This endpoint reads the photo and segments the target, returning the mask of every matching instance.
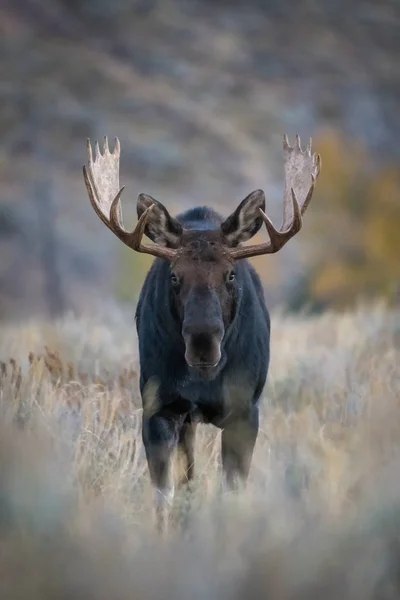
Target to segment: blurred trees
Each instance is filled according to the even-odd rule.
[[[59,267],[60,257],[60,247],[56,224],[56,212],[54,204],[51,181],[47,179],[44,179],[35,181],[34,191],[32,195],[37,211],[37,239],[39,243],[39,260],[43,277],[43,288],[47,309],[48,315],[53,318],[62,315],[65,310],[66,304],[61,275]]]
[[[398,300],[400,277],[400,175],[399,164],[377,164],[359,142],[347,138],[337,130],[330,129],[319,132],[314,138],[314,144],[322,158],[322,169],[311,208],[307,214],[307,223],[309,250],[307,271],[295,284],[290,305],[294,309],[307,305],[313,309],[332,306],[340,309],[353,304],[359,299],[372,299],[383,296],[390,301]]]
[[[291,139],[297,131],[303,140],[315,128],[325,124],[350,132],[375,151],[374,161],[399,158],[400,119],[396,118],[400,87],[398,20],[400,3],[389,0],[364,0],[293,3],[245,1],[117,0],[112,3],[101,0],[21,0],[0,2],[0,317],[15,318],[45,312],[56,315],[67,309],[91,308],[95,299],[118,294],[119,299],[134,302],[152,258],[131,252],[101,229],[90,207],[82,179],[85,138],[120,137],[123,148],[120,179],[132,189],[153,189],[161,199],[172,198],[181,203],[180,210],[196,203],[209,203],[228,215],[233,203],[252,189],[270,186],[267,196],[271,219],[279,225],[282,179],[281,136],[286,130]],[[394,167],[376,167],[359,144],[348,144],[338,135],[325,130],[316,141],[323,156],[324,169],[303,232],[278,255],[254,259],[271,308],[288,298],[287,283],[304,271],[292,294],[294,308],[311,299],[316,307],[353,301],[358,293],[393,295],[397,271],[394,222],[386,216],[398,185]],[[50,173],[53,187],[49,209],[35,186],[45,184]],[[257,239],[266,240],[266,232],[262,230]],[[307,261],[302,257],[309,241]],[[367,246],[364,237],[372,237]]]
[[[116,274],[115,289],[116,296],[119,301],[123,303],[133,303],[137,301],[142,286],[147,272],[151,265],[154,259],[152,256],[135,252],[119,241],[118,254],[116,262],[117,268]],[[150,243],[146,238],[146,243]]]

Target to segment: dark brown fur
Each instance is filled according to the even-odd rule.
[[[268,371],[270,324],[261,284],[256,272],[246,260],[233,261],[227,251],[232,240],[241,241],[240,230],[247,240],[251,219],[253,234],[259,229],[256,211],[263,199],[252,196],[248,202],[241,204],[241,214],[230,218],[231,228],[222,229],[223,219],[209,208],[192,209],[174,219],[158,205],[163,223],[171,223],[171,231],[177,232],[184,225],[177,254],[173,260],[156,259],[146,277],[136,312],[141,372],[140,387],[144,399],[143,438],[152,481],[163,497],[171,495],[170,460],[174,448],[178,446],[186,458],[187,480],[193,477],[195,428],[197,422],[211,423],[222,428],[222,462],[228,485],[234,485],[238,477],[245,481],[249,472],[254,445],[257,437],[259,401]],[[169,244],[158,233],[157,243]],[[153,224],[151,230],[160,232],[161,228]]]

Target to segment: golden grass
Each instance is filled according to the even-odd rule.
[[[398,476],[400,437],[400,313],[376,306],[344,314],[327,313],[315,319],[272,315],[271,366],[263,401],[260,432],[248,488],[237,496],[219,495],[219,431],[211,427],[201,426],[197,442],[197,472],[192,494],[178,494],[174,514],[174,528],[165,540],[159,539],[152,528],[151,493],[141,439],[141,405],[138,390],[137,353],[133,316],[116,311],[79,318],[69,316],[56,323],[32,322],[0,328],[0,598],[43,599],[86,598],[115,600],[133,598],[398,598],[400,483]]]

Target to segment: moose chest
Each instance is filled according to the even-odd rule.
[[[240,381],[234,375],[230,369],[224,369],[215,380],[209,381],[204,381],[193,379],[189,377],[183,379],[178,382],[176,388],[177,395],[186,402],[193,419],[200,422],[213,424],[217,426],[223,426],[224,422],[235,412],[247,412],[253,403],[254,395],[254,391],[253,386],[247,384],[244,386],[240,385]]]
[[[179,380],[176,385],[176,391],[178,396],[187,402],[192,417],[196,420],[205,423],[214,423],[223,417],[224,412],[223,389],[223,379],[221,374],[214,381],[201,381],[187,376]]]

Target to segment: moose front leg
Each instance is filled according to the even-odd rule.
[[[187,419],[183,424],[179,433],[178,448],[179,458],[181,462],[180,476],[179,481],[180,485],[190,482],[194,476],[194,454],[195,444],[196,424],[189,419]]]
[[[174,496],[174,484],[172,470],[172,456],[178,441],[178,434],[180,427],[180,419],[174,416],[164,416],[162,411],[149,417],[144,416],[143,421],[142,434],[151,481],[154,489],[155,501],[156,522],[158,530],[163,533],[166,530],[168,522],[170,508],[172,504]]]
[[[229,421],[224,428],[222,432],[222,464],[224,477],[226,486],[231,490],[236,490],[240,484],[245,485],[247,481],[251,465],[254,448],[258,433],[259,421],[258,407],[252,406],[248,414],[239,416]]]
[[[178,511],[175,513],[177,518],[176,525],[184,531],[189,527],[193,506],[193,491],[191,483],[194,477],[194,466],[195,440],[197,423],[192,421],[189,415],[185,420],[180,429],[177,450],[177,477],[176,479],[179,490],[177,501]]]

